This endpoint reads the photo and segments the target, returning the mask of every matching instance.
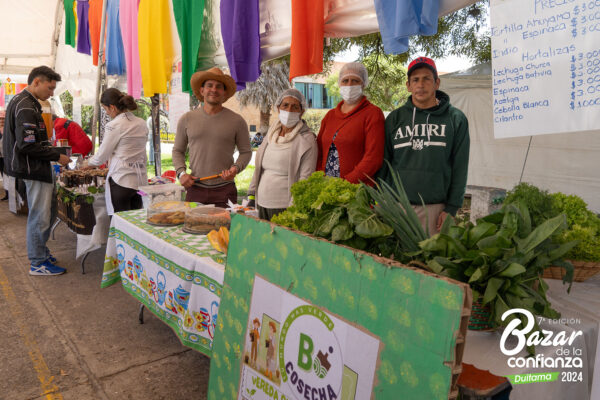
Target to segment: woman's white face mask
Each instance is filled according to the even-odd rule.
[[[288,128],[290,128],[294,126],[300,121],[300,117],[301,113],[297,112],[290,112],[282,110],[280,110],[279,113],[279,119],[282,125],[283,125]]]
[[[361,85],[356,85],[352,86],[340,86],[340,93],[344,101],[349,104],[353,104],[357,102],[361,98],[363,94],[363,90]]]

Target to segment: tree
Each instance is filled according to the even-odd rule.
[[[257,81],[247,84],[246,89],[237,93],[237,98],[241,107],[254,106],[258,108],[260,112],[260,124],[259,131],[264,134],[267,132],[271,116],[272,108],[280,94],[285,90],[291,88],[289,80],[289,67],[286,61],[278,60],[272,60],[261,65],[261,74]]]
[[[489,30],[485,29],[489,11],[489,0],[482,0],[474,4],[450,14],[438,20],[438,31],[436,35],[430,36],[415,36],[410,39],[408,51],[402,54],[396,55],[385,54],[380,33],[376,33],[350,38],[331,38],[329,45],[324,47],[324,62],[328,69],[336,56],[354,47],[359,48],[359,60],[363,61],[374,57],[375,62],[365,64],[371,78],[375,79],[382,69],[378,67],[380,63],[386,63],[390,65],[405,65],[409,60],[417,55],[425,55],[435,59],[450,56],[458,56],[465,57],[475,63],[491,61],[491,39]]]
[[[82,125],[81,123],[82,129],[87,133],[85,134],[91,135],[92,133],[91,127],[92,123],[93,115],[93,111],[94,107],[91,105],[82,105],[81,108],[81,119]]]
[[[85,105],[81,105],[81,126],[86,134],[91,135],[91,128],[93,112],[93,106]],[[67,89],[66,91],[60,94],[59,97],[65,114],[65,118],[69,119],[73,119],[73,97]]]
[[[65,118],[70,119],[74,118],[73,117],[73,98],[69,91],[67,90],[59,95],[60,100],[65,114]]]
[[[483,29],[487,26],[486,22],[489,16],[489,0],[481,0],[471,6],[457,11],[438,20],[438,34],[431,36],[421,36],[415,37],[414,44],[415,48],[423,50],[429,56],[433,58],[441,58],[449,55],[465,57],[475,63],[487,62],[491,60],[491,38],[489,29]]]

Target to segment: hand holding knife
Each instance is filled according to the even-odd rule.
[[[201,183],[202,181],[214,179],[221,177],[224,180],[228,180],[232,181],[235,177],[239,171],[235,165],[230,168],[221,172],[222,173],[203,177],[199,178],[189,174],[183,173],[180,177],[180,183],[186,188],[188,188],[194,184]]]

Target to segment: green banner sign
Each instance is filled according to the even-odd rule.
[[[467,317],[464,309],[470,294],[466,285],[362,252],[302,234],[256,219],[234,214],[232,220],[226,269],[216,331],[212,349],[208,400],[234,399],[241,400],[297,400],[315,398],[343,400],[367,399],[375,392],[377,400],[416,399],[446,400],[453,393],[452,382],[459,370],[454,366],[462,359],[456,339],[463,336]]]

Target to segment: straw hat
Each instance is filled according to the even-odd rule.
[[[191,78],[190,84],[194,94],[200,101],[204,101],[203,97],[200,93],[200,89],[206,80],[214,80],[222,83],[225,87],[226,97],[225,101],[234,95],[236,91],[236,84],[232,77],[223,73],[223,71],[217,67],[214,67],[205,71],[199,71],[193,74]]]

